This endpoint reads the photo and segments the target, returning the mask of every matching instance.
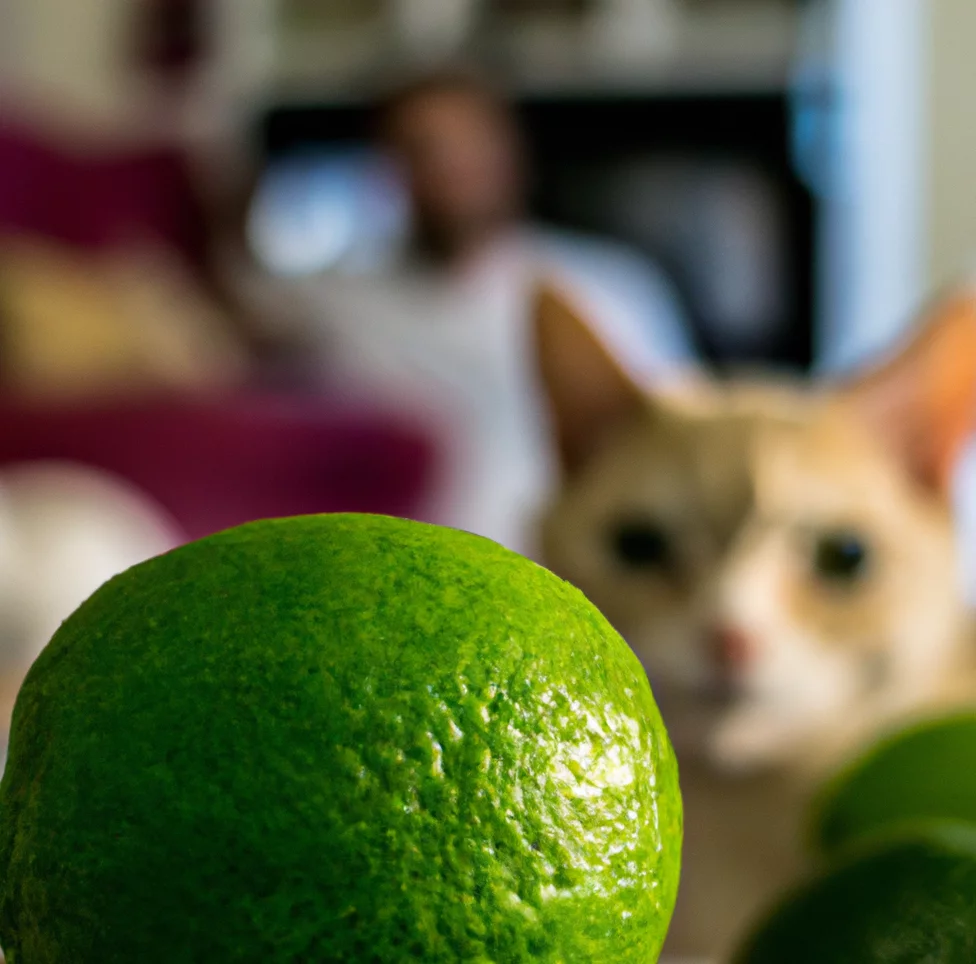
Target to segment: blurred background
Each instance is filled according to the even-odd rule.
[[[552,482],[545,418],[533,389],[530,328],[532,284],[558,278],[624,365],[652,381],[691,366],[762,366],[815,375],[860,365],[892,342],[930,292],[965,275],[976,238],[976,130],[968,117],[969,92],[976,87],[976,7],[964,0],[4,0],[0,4],[0,407],[0,465],[50,459],[80,463],[136,486],[189,538],[259,516],[342,508],[391,512],[462,525],[530,552],[530,516]]]
[[[256,165],[261,170],[248,242],[269,269],[291,275],[322,270],[386,244],[408,214],[395,188],[378,179],[365,109],[382,84],[419,65],[464,59],[483,65],[502,81],[524,118],[535,163],[532,212],[547,220],[619,238],[660,261],[674,279],[699,349],[712,359],[767,358],[803,368],[815,360],[829,364],[890,333],[914,307],[921,292],[951,275],[965,259],[971,215],[963,178],[970,167],[963,105],[969,67],[963,52],[973,16],[963,0],[842,2],[835,0],[400,0],[4,0],[2,11],[4,115],[63,145],[74,136],[92,152],[130,152],[166,142],[218,167]]]
[[[976,74],[975,0],[0,0],[0,761],[15,696],[28,666],[65,617],[109,576],[174,545],[253,519],[317,512],[367,511],[417,518],[473,530],[532,557],[537,514],[559,482],[559,451],[542,390],[534,323],[539,286],[557,290],[625,371],[650,389],[693,372],[762,368],[813,379],[846,372],[883,354],[938,289],[976,279],[976,127],[971,116]],[[976,578],[976,452],[974,445],[960,477],[964,564]]]

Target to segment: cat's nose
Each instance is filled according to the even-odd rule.
[[[737,627],[728,625],[719,625],[712,630],[710,642],[711,646],[711,655],[718,668],[725,672],[737,672],[743,670],[753,662],[755,654],[755,647],[753,641],[746,632]]]

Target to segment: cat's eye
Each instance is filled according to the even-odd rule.
[[[815,543],[813,563],[816,574],[821,580],[838,585],[849,584],[863,576],[868,566],[870,554],[866,542],[858,534],[850,532],[835,532],[821,535]]]
[[[668,568],[672,563],[672,550],[668,535],[662,527],[654,522],[643,520],[630,520],[616,524],[611,533],[611,547],[616,559],[626,567],[633,570],[659,570]]]

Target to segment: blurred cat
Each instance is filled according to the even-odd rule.
[[[589,595],[632,646],[647,670],[679,757],[686,810],[686,842],[681,894],[666,954],[723,961],[759,909],[802,867],[800,819],[813,781],[895,721],[976,697],[976,650],[969,636],[947,489],[952,469],[976,414],[976,299],[968,293],[937,304],[912,342],[880,369],[829,390],[741,383],[688,385],[681,391],[650,396],[634,387],[559,292],[545,289],[537,300],[538,359],[564,464],[564,487],[542,521],[544,562]]]
[[[4,759],[14,701],[26,672],[63,620],[106,580],[135,564],[174,547],[179,541],[176,529],[160,509],[139,491],[115,478],[94,469],[67,463],[23,463],[0,470],[0,765]]]

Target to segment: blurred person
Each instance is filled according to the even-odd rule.
[[[601,340],[638,378],[652,379],[694,358],[678,302],[668,281],[655,267],[624,248],[605,242],[541,228],[525,220],[527,166],[518,124],[505,100],[475,74],[449,69],[424,76],[396,90],[377,109],[378,142],[399,168],[411,202],[412,230],[376,269],[358,273],[329,270],[302,287],[305,303],[313,322],[308,356],[320,365],[320,374],[353,393],[367,393],[418,413],[441,434],[445,475],[429,510],[433,520],[486,535],[516,550],[533,554],[534,513],[554,482],[555,465],[544,402],[531,364],[530,304],[535,286],[544,279],[557,278],[588,306]]]
[[[541,275],[556,271],[585,289],[587,299],[598,301],[599,322],[622,349],[635,352],[630,361],[642,368],[676,360],[688,361],[693,354],[676,294],[666,276],[655,266],[620,244],[541,227],[526,219],[526,197],[529,174],[525,146],[514,112],[504,98],[476,73],[460,70],[446,70],[425,75],[395,90],[377,109],[378,145],[396,162],[410,195],[411,232],[401,249],[393,253],[390,266],[394,275],[420,277],[433,286],[485,279],[486,286],[498,284],[502,264],[513,274],[528,275],[531,284]],[[530,299],[526,298],[523,312],[528,318]]]

